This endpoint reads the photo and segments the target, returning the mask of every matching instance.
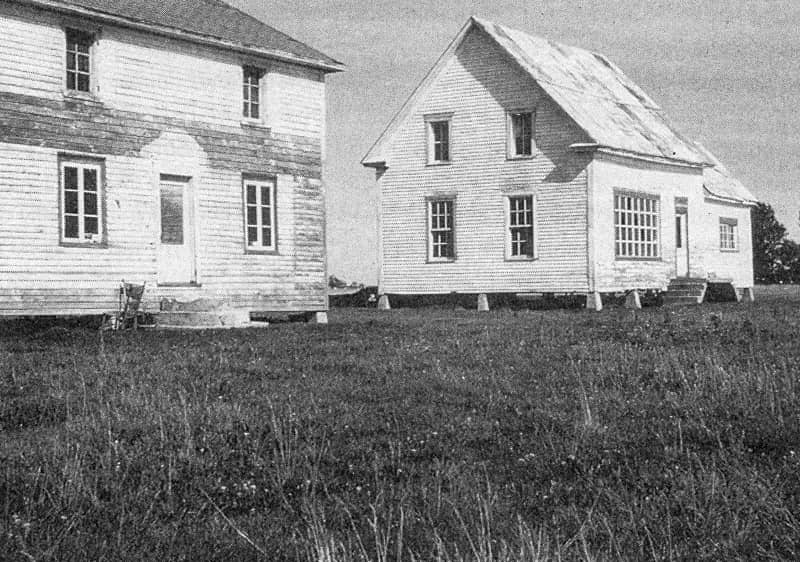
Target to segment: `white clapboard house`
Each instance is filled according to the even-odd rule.
[[[281,311],[323,313],[327,310],[325,251],[325,207],[322,174],[326,74],[341,70],[343,65],[219,0],[3,0],[0,4],[0,286],[0,315],[75,315],[114,312],[121,281],[146,285],[145,298],[149,310],[158,310],[161,302],[207,302],[241,311]]]
[[[755,198],[706,150],[678,133],[655,102],[602,55],[559,44],[472,17],[364,158],[362,164],[376,169],[380,193],[380,292],[384,294],[501,293],[586,293],[588,307],[601,307],[600,294],[637,290],[664,290],[672,284],[674,300],[697,301],[709,280],[730,283],[751,298],[753,284],[750,211]]]

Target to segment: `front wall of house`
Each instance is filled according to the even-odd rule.
[[[588,157],[569,152],[568,145],[587,140],[562,111],[482,32],[475,30],[468,35],[455,56],[421,102],[397,130],[387,153],[387,169],[381,178],[382,292],[393,293],[584,291],[587,287],[586,222],[587,211],[586,180]],[[533,194],[536,202],[535,229],[538,259],[517,262],[506,260],[506,196],[513,194]],[[455,198],[455,261],[445,263],[428,261],[427,198],[444,195]],[[536,108],[533,158],[523,160],[507,160],[507,110]],[[427,166],[425,115],[452,112],[451,145],[452,162],[447,165]]]
[[[676,275],[676,198],[685,198],[688,207],[689,257],[689,276],[702,277],[705,273],[701,256],[706,250],[705,236],[696,235],[706,229],[702,185],[702,171],[599,154],[592,163],[590,188],[593,215],[592,232],[596,290],[603,292],[619,291],[637,288],[642,289],[664,289]],[[615,256],[614,192],[648,195],[658,198],[660,225],[659,229],[660,255],[659,259],[629,259]]]
[[[4,61],[0,72],[0,315],[96,313],[115,310],[119,281],[147,282],[151,307],[164,296],[182,299],[213,298],[255,310],[322,310],[326,308],[324,191],[321,180],[321,138],[324,128],[324,83],[318,71],[275,62],[264,80],[267,115],[261,124],[243,124],[241,116],[242,64],[253,63],[222,52],[103,25],[96,44],[93,74],[98,77],[94,100],[77,99],[64,93],[64,20],[58,16],[3,3],[0,7],[0,56]],[[158,286],[157,252],[160,241],[160,203],[158,185],[161,174],[188,177],[196,193],[196,285],[180,287]],[[58,159],[76,155],[91,156],[102,162],[105,172],[101,201],[105,214],[103,243],[79,248],[60,244],[61,215]],[[246,253],[242,174],[274,179],[277,186],[277,253]]]
[[[702,266],[709,279],[732,280],[735,286],[739,288],[754,286],[751,220],[751,207],[706,199],[704,203],[703,222],[705,226],[700,232],[698,237],[702,252]],[[736,223],[736,249],[722,249],[721,245],[719,225],[721,220],[729,222],[733,219]]]

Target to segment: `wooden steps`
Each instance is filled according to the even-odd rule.
[[[699,278],[677,278],[671,280],[667,291],[662,294],[662,302],[664,306],[696,305],[703,302],[708,285],[707,279]]]

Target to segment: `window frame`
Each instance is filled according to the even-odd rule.
[[[536,193],[528,192],[521,192],[517,193],[510,193],[505,195],[505,259],[508,261],[532,261],[538,259],[538,233],[536,225],[537,203]],[[531,224],[525,227],[530,229],[532,239],[531,244],[531,250],[530,254],[520,255],[514,255],[513,251],[514,249],[513,230],[521,228],[517,225],[511,225],[512,199],[526,199],[530,200],[530,208]]]
[[[535,108],[524,107],[511,109],[506,112],[506,134],[507,156],[507,160],[521,160],[532,159],[536,153],[534,140],[535,136],[536,112]],[[516,150],[516,138],[514,134],[514,116],[524,114],[529,114],[531,119],[530,128],[530,153],[526,154],[525,153],[519,154]]]
[[[613,193],[612,208],[612,232],[615,260],[624,261],[663,261],[662,234],[663,208],[660,195],[647,192],[621,189],[615,189]],[[635,224],[631,225],[618,222],[618,211],[632,212],[637,215],[636,224],[643,215],[650,216],[655,224],[645,225]],[[630,198],[634,200],[649,201],[655,204],[655,210],[637,209],[635,203],[633,209],[625,209],[617,206],[617,199]],[[618,237],[618,231],[623,228],[629,229],[638,237],[642,231],[655,233],[656,240],[628,240]],[[649,247],[655,249],[655,255],[638,255],[639,250]],[[626,253],[620,253],[620,248],[627,244],[635,250],[631,256]]]
[[[437,166],[450,165],[453,160],[453,113],[441,113],[439,114],[430,114],[424,116],[425,126],[426,152],[426,164],[429,166]],[[434,125],[440,123],[447,123],[447,159],[443,159],[437,160],[435,157],[436,145]]]
[[[80,25],[73,25],[70,21],[63,26],[64,34],[63,84],[64,92],[69,95],[76,97],[81,97],[94,98],[98,89],[97,66],[96,62],[97,50],[97,45],[100,33],[99,30],[86,28]],[[80,72],[77,60],[79,55],[76,50],[76,56],[75,69],[69,70],[68,54],[69,55],[70,39],[73,34],[83,36],[90,39],[87,55],[89,59],[88,72]],[[78,88],[78,75],[83,74],[88,75],[88,90],[83,90]],[[75,73],[75,88],[69,88],[69,77],[70,73]]]
[[[264,90],[264,78],[267,72],[264,68],[251,64],[242,64],[241,94],[241,120],[246,123],[257,124],[265,123]],[[257,77],[257,81],[255,85],[258,90],[258,99],[256,103],[258,107],[258,117],[252,117],[252,99],[245,99],[244,94],[244,87],[250,88],[249,94],[252,94],[252,90],[253,84],[247,83],[248,73]],[[245,114],[245,104],[249,104],[247,114]]]
[[[269,176],[259,176],[243,174],[242,179],[243,227],[243,240],[245,253],[252,254],[278,254],[278,218],[277,209],[278,203],[277,178]],[[270,209],[270,227],[271,245],[263,245],[263,219],[262,208],[264,207],[261,195],[263,187],[268,187],[270,191],[271,202]],[[257,207],[257,224],[251,225],[248,219],[248,207]],[[248,203],[248,185],[254,185],[256,189],[256,204]],[[257,245],[250,245],[249,228],[257,228]]]
[[[457,257],[456,218],[456,196],[447,194],[449,195],[436,195],[426,197],[426,213],[427,263],[448,263],[456,261]],[[434,204],[450,203],[450,236],[451,256],[434,256],[434,249],[435,245],[434,240],[433,218]],[[437,231],[447,231],[447,229],[437,229]]]
[[[58,154],[58,163],[59,187],[58,191],[59,233],[59,245],[66,247],[107,248],[106,204],[106,184],[105,159],[69,154]],[[95,170],[97,177],[96,201],[97,209],[96,215],[88,215],[97,219],[97,233],[90,238],[86,238],[85,187],[85,179],[84,170]],[[77,202],[78,206],[77,213],[66,213],[66,187],[65,170],[68,166],[78,168]],[[66,237],[66,219],[68,215],[78,217],[78,238]]]
[[[719,217],[719,231],[720,241],[719,248],[721,252],[730,253],[740,252],[738,219],[729,217]],[[723,230],[730,229],[729,236],[726,236],[723,232]],[[731,246],[725,246],[724,243],[726,239],[733,245]]]

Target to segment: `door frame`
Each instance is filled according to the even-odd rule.
[[[198,267],[198,242],[199,238],[198,221],[198,203],[197,192],[194,177],[181,174],[162,173],[156,173],[156,222],[158,226],[156,237],[156,275],[157,285],[162,287],[177,286],[200,286]],[[162,235],[161,208],[161,186],[163,181],[175,183],[179,182],[184,184],[184,216],[189,216],[191,225],[184,222],[184,237],[190,241],[189,255],[191,272],[188,281],[184,282],[161,281],[161,239]]]
[[[690,277],[690,255],[688,209],[688,205],[684,199],[676,198],[675,207],[676,228],[675,239],[675,252],[674,259],[676,274],[676,278],[686,278]],[[679,233],[681,244],[680,248],[685,254],[685,267],[681,267],[681,257],[679,254],[678,239]]]

